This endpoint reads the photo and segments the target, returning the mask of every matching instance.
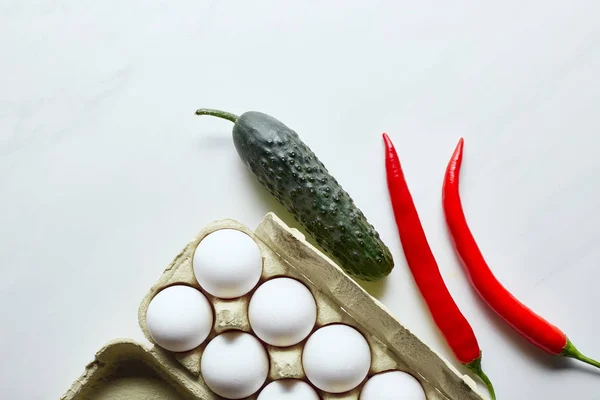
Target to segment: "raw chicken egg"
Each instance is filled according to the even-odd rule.
[[[294,379],[285,379],[281,380],[277,380],[272,382],[263,389],[259,395],[257,400],[319,400],[319,396],[316,392],[310,385],[303,381]]]
[[[270,345],[283,347],[297,344],[309,335],[316,321],[317,313],[316,302],[310,291],[301,283],[294,279],[286,278],[277,278],[268,281],[261,285],[252,296],[249,305],[249,322],[255,334],[262,340]]]
[[[370,378],[364,386],[360,395],[360,400],[426,400],[425,393],[419,381],[410,374],[400,371],[391,371],[378,374]]]
[[[199,291],[191,287],[183,285],[177,285],[162,289],[151,301],[146,312],[146,321],[148,330],[153,340],[161,347],[174,352],[180,352],[192,350],[201,344],[207,337],[211,330],[213,322],[213,311],[206,297]]]
[[[252,290],[259,281],[262,271],[262,254],[256,242],[248,235],[240,231],[232,229],[222,229],[207,235],[200,243],[196,249],[193,260],[193,266],[195,277],[202,288],[215,297],[229,299],[243,296]]]
[[[356,388],[365,378],[370,368],[371,360],[370,348],[365,338],[355,329],[346,325],[337,324],[326,326],[315,331],[308,339],[303,350],[302,361],[305,373],[310,382],[323,391],[334,393],[341,393]]]
[[[202,355],[201,362],[201,374],[207,386],[216,394],[227,399],[239,399],[247,397],[258,391],[266,380],[269,369],[269,359],[266,351],[260,342],[253,336],[245,332],[231,331],[219,335],[209,342]]]

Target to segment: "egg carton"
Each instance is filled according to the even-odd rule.
[[[351,326],[363,334],[371,349],[371,365],[367,379],[375,374],[390,370],[401,370],[409,373],[419,380],[426,394],[427,400],[484,400],[474,381],[468,375],[464,375],[407,329],[377,300],[371,296],[330,259],[309,243],[299,231],[288,227],[274,213],[268,213],[254,232],[235,220],[216,221],[205,227],[175,258],[142,300],[138,314],[139,324],[147,339],[154,343],[146,324],[146,312],[153,297],[164,288],[175,285],[188,285],[202,291],[213,307],[215,319],[211,333],[201,346],[188,352],[174,353],[155,345],[149,348],[128,340],[121,340],[110,343],[97,354],[94,362],[88,365],[85,372],[61,400],[156,399],[193,399],[214,400],[221,399],[206,386],[200,373],[200,362],[204,348],[217,335],[231,330],[252,333],[248,317],[248,307],[252,292],[240,298],[226,300],[214,297],[204,291],[195,279],[192,262],[195,250],[204,237],[220,229],[236,229],[248,235],[259,245],[263,259],[263,269],[260,281],[256,286],[274,277],[290,277],[303,283],[311,292],[317,304],[317,320],[313,331],[329,324],[341,323]],[[275,380],[291,378],[308,381],[302,367],[302,351],[305,341],[286,348],[265,345],[270,361],[269,374],[264,386]],[[318,391],[322,400],[358,400],[362,384],[349,392],[335,394]],[[257,399],[259,391],[248,399]]]

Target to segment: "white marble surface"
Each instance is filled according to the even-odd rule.
[[[448,241],[440,204],[443,170],[459,136],[465,136],[466,148],[462,190],[467,216],[488,260],[501,281],[526,303],[566,331],[583,353],[600,358],[599,320],[600,198],[600,82],[600,4],[596,1],[421,1],[309,1],[286,5],[275,0],[190,2],[44,1],[0,0],[0,343],[0,397],[8,399],[57,399],[79,374],[98,348],[116,336],[144,340],[135,318],[139,301],[170,260],[203,225],[216,218],[233,217],[253,228],[270,209],[289,219],[244,169],[232,145],[229,122],[193,116],[196,107],[216,107],[239,113],[251,109],[268,112],[297,130],[354,198],[391,248],[397,265],[389,280],[369,289],[432,347],[452,357],[429,317],[405,264],[386,192],[381,131],[389,132],[398,149],[427,233],[450,290],[475,329],[484,353],[484,368],[495,383],[499,399],[600,399],[600,372],[586,366],[545,355],[521,339],[485,308],[471,289]]]

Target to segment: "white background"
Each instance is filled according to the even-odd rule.
[[[452,356],[431,320],[404,261],[386,190],[381,132],[387,131],[395,142],[426,231],[449,289],[473,326],[483,350],[483,367],[495,384],[499,399],[600,399],[600,372],[577,362],[550,357],[525,342],[480,302],[470,287],[448,239],[439,200],[444,169],[460,135],[466,138],[462,190],[466,214],[482,249],[498,278],[520,299],[565,331],[584,354],[600,358],[599,328],[600,190],[600,4],[596,1],[321,1],[281,2],[273,0],[160,2],[0,0],[0,397],[8,399],[58,399],[102,345],[119,336],[145,341],[137,324],[137,309],[141,298],[180,249],[208,222],[228,216],[253,227],[272,209],[292,224],[291,217],[275,204],[242,165],[232,144],[230,122],[192,115],[197,107],[221,108],[238,114],[250,109],[269,113],[296,130],[356,201],[392,250],[397,266],[387,281],[367,288],[428,344],[452,360]]]

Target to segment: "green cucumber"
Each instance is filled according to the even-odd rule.
[[[259,182],[292,214],[316,240],[319,245],[334,258],[347,273],[357,278],[368,281],[375,281],[383,278],[389,274],[393,268],[393,260],[389,249],[381,240],[379,235],[350,197],[332,176],[309,148],[302,142],[297,133],[276,119],[263,113],[250,111],[239,116],[218,110],[206,109],[198,109],[196,115],[210,115],[226,119],[234,122],[233,133],[234,144],[241,159],[257,177]]]

